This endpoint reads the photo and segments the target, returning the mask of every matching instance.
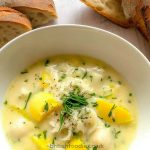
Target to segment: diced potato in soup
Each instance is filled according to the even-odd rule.
[[[4,128],[6,135],[14,150],[95,150],[127,150],[135,135],[137,123],[137,108],[134,94],[133,93],[127,84],[117,72],[108,65],[102,62],[89,57],[65,55],[59,55],[41,61],[22,71],[10,85],[6,93],[3,108],[3,118]]]

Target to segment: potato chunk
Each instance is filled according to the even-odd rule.
[[[28,105],[28,112],[32,119],[39,122],[39,121],[43,120],[46,116],[46,115],[50,114],[53,111],[60,106],[60,102],[57,101],[50,93],[46,92],[40,92],[32,96]]]
[[[45,138],[43,134],[42,133],[39,137],[37,136],[33,136],[32,139],[33,141],[37,146],[39,150],[51,150],[51,148],[50,148],[52,143],[52,139],[48,138]]]
[[[47,88],[50,84],[51,78],[51,77],[50,73],[49,73],[45,71],[46,72],[43,72],[41,76],[43,78],[40,80],[40,84],[43,89]]]
[[[130,112],[126,109],[120,106],[118,106],[112,103],[108,102],[104,100],[99,100],[97,101],[98,105],[97,108],[96,108],[98,116],[104,119],[104,121],[111,123],[121,124],[125,124],[131,122],[132,118]]]
[[[83,141],[82,142],[81,138],[77,137],[73,137],[67,145],[66,148],[66,150],[87,150],[85,145]]]

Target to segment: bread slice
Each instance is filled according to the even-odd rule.
[[[53,0],[2,0],[3,2],[1,4],[15,9],[21,12],[27,16],[30,20],[34,28],[36,27],[47,23],[53,19],[55,19],[57,17],[55,7]]]
[[[137,27],[146,38],[147,39],[149,39],[150,37],[150,30],[149,32],[150,28],[150,2],[149,2],[146,0],[122,0],[122,6],[125,14],[127,18],[131,20],[134,26]]]
[[[10,8],[4,7],[0,7],[0,47],[1,47],[6,44],[6,43],[14,38],[19,35],[32,29],[30,22],[27,18],[26,16],[19,12]]]
[[[125,16],[123,10],[121,6],[121,0],[80,0],[84,3],[92,8],[96,11],[101,15],[102,15],[110,20],[115,23],[123,27],[129,27],[130,25],[130,23],[129,23],[127,18]]]

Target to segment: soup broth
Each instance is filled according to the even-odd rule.
[[[117,72],[108,65],[98,60],[92,58],[80,56],[60,55],[62,56],[55,56],[45,60],[43,60],[20,72],[20,74],[12,82],[9,87],[5,97],[3,109],[3,121],[6,134],[14,150],[72,150],[127,150],[135,135],[137,123],[137,108],[134,94],[131,90],[126,82]]]

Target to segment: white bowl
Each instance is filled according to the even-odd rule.
[[[96,28],[78,25],[61,25],[57,26],[53,26],[41,28],[27,33],[13,40],[1,49],[0,58],[0,101],[2,106],[3,96],[11,80],[22,70],[28,66],[41,59],[52,55],[61,54],[76,54],[87,55],[102,60],[117,70],[128,82],[136,95],[138,103],[139,118],[138,125],[137,135],[130,148],[132,150],[148,149],[150,140],[150,101],[150,63],[137,48],[136,48],[128,42],[118,36],[103,30],[98,29]],[[0,133],[1,149],[10,150],[9,145],[4,135],[3,127],[0,127]]]

